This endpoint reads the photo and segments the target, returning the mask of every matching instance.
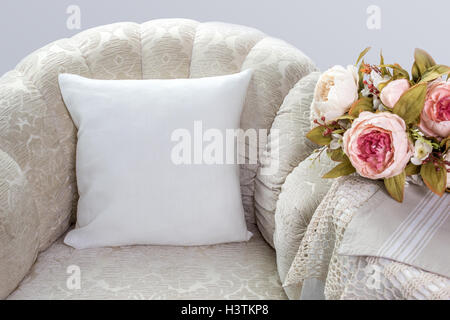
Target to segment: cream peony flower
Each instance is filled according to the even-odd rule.
[[[432,151],[432,149],[433,149],[431,145],[422,140],[416,140],[414,147],[414,154],[412,158],[411,157],[411,162],[415,165],[421,165],[423,161],[424,160],[425,160]]]
[[[356,67],[352,66],[345,68],[341,66],[334,66],[334,67],[324,72],[319,79],[315,89],[313,102],[311,108],[311,115],[312,121],[325,118],[325,122],[331,122],[346,113],[350,107],[358,98],[358,73]]]

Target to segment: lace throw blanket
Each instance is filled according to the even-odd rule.
[[[285,287],[302,285],[307,279],[320,279],[325,285],[324,294],[326,299],[450,299],[450,279],[394,260],[372,256],[352,256],[339,254],[339,250],[343,242],[344,234],[353,216],[382,188],[379,183],[356,176],[348,176],[339,179],[334,183],[314,214],[302,240],[298,251],[287,275],[284,283]]]

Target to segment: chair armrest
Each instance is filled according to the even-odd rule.
[[[279,195],[283,184],[286,178],[294,169],[298,164],[310,155],[316,146],[305,137],[310,128],[309,114],[315,86],[320,75],[320,72],[313,72],[299,80],[286,96],[272,124],[267,142],[265,148],[260,157],[260,164],[255,181],[255,209],[257,225],[263,236],[270,245],[273,246],[273,235],[275,227],[274,216]]]
[[[38,237],[39,223],[27,180],[23,172],[17,163],[6,153],[0,150],[0,299],[7,297],[17,286],[26,274],[36,259],[39,244]]]
[[[275,214],[275,222],[274,243],[276,252],[278,272],[282,283],[284,282],[286,276],[299,248],[302,239],[316,209],[332,185],[333,179],[323,179],[322,176],[337,164],[330,159],[323,151],[319,158],[315,159],[319,155],[314,153],[299,164],[287,177],[285,182],[282,187]],[[301,288],[285,287],[285,291],[290,299],[298,299],[301,292]]]

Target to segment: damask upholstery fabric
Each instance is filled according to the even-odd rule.
[[[266,37],[263,33],[255,29],[243,26],[216,22],[206,22],[198,25],[195,32],[195,38],[192,49],[192,56],[189,77],[194,78],[231,74],[243,70],[242,65],[253,48],[260,40]]]
[[[32,262],[37,253],[46,249],[67,230],[76,208],[77,194],[75,171],[76,130],[62,100],[57,80],[59,73],[70,73],[96,79],[134,79],[198,77],[231,73],[250,68],[254,70],[241,121],[241,128],[265,129],[269,130],[285,97],[298,81],[316,69],[311,60],[298,50],[282,41],[268,37],[256,29],[221,23],[202,23],[185,19],[161,19],[142,24],[130,23],[118,23],[86,30],[72,38],[55,41],[29,55],[12,71],[0,78],[0,147],[19,167],[27,181],[35,208],[33,212],[38,218],[37,239],[22,233],[24,243],[32,242],[38,247],[29,251],[15,253],[29,255],[25,258]],[[254,210],[255,180],[259,164],[241,166],[241,190],[248,223],[255,222]],[[272,241],[273,226],[264,223],[273,219],[273,205],[263,209],[257,209],[258,224],[268,242]],[[276,187],[270,199],[275,199],[280,191]],[[0,247],[0,256],[7,250]],[[267,149],[263,143],[259,150]],[[269,194],[271,190],[265,190],[263,194]],[[16,270],[22,270],[17,263]],[[26,224],[25,229],[32,228]]]
[[[56,240],[69,226],[72,210],[75,204],[76,196],[75,161],[76,130],[61,97],[57,77],[59,73],[66,72],[89,76],[90,72],[78,48],[70,40],[64,39],[50,44],[28,56],[16,67],[16,71],[27,86],[25,91],[14,90],[13,94],[17,97],[13,104],[8,106],[12,110],[21,107],[32,116],[42,116],[42,123],[31,123],[26,127],[16,129],[22,134],[13,136],[12,143],[17,146],[21,144],[27,149],[29,147],[26,135],[30,136],[42,143],[38,144],[31,154],[24,155],[23,159],[19,160],[21,156],[20,152],[8,152],[26,172],[27,179],[31,180],[30,176],[35,173],[40,174],[35,178],[36,184],[33,188],[33,192],[37,192],[41,195],[33,197],[40,217],[40,225],[39,250],[43,250]],[[35,100],[44,104],[40,113],[29,110],[31,105],[21,99],[26,96],[31,92],[36,95]],[[9,127],[15,124],[10,122],[3,127],[5,133],[10,132]],[[21,117],[17,120],[21,123],[25,120]],[[22,165],[22,161],[27,162],[26,166]],[[12,81],[5,79],[6,83]],[[35,134],[35,130],[40,130]]]
[[[241,119],[241,127],[245,130],[252,128],[257,129],[265,129],[269,132],[279,109],[286,96],[298,81],[316,69],[312,61],[297,49],[283,41],[268,37],[259,41],[249,53],[243,65],[243,69],[249,68],[253,70],[253,80],[249,86],[246,103],[244,107]],[[261,177],[264,173],[256,171],[260,165],[244,164],[241,170],[241,190],[245,205],[248,200],[255,209],[255,215],[257,224],[267,242],[273,244],[273,225],[265,221],[272,221],[274,212],[272,210],[268,212],[255,204],[254,197],[257,192],[255,188],[255,176]],[[266,141],[260,142],[256,151],[260,155],[265,149]],[[251,153],[250,147],[256,147],[252,145],[248,145],[246,140],[246,150]],[[272,198],[276,196],[278,190],[273,190]],[[280,176],[286,177],[285,172],[279,171]],[[288,108],[289,100],[284,108]],[[300,114],[302,110],[296,109]]]
[[[275,229],[275,212],[277,205],[278,197],[286,178],[302,160],[312,153],[314,146],[306,137],[306,134],[309,130],[310,124],[308,120],[310,107],[312,101],[315,85],[321,73],[313,72],[296,83],[286,96],[271,126],[268,142],[265,147],[261,155],[260,165],[257,176],[255,180],[255,205],[257,210],[260,229],[268,242],[273,246],[273,236]]]
[[[275,253],[262,238],[255,226],[253,226],[254,237],[248,242],[196,247],[136,246],[75,250],[63,244],[62,238],[40,255],[28,276],[24,279],[19,288],[10,295],[8,299],[201,299],[286,299],[276,271]],[[67,272],[69,266],[76,266],[80,268],[80,290],[66,284],[72,273]]]
[[[75,132],[70,129],[73,125],[69,117],[64,114],[62,102],[59,109],[50,106],[46,101],[38,88],[20,72],[16,70],[8,73],[0,79],[0,149],[6,152],[21,168],[30,185],[33,200],[36,206],[36,212],[39,217],[39,233],[38,242],[40,250],[44,249],[60,236],[68,227],[75,187],[75,181],[68,155],[70,144],[74,142],[74,137],[69,137]],[[66,137],[65,143],[61,142]]]
[[[24,173],[16,162],[4,152],[0,150],[0,170],[1,174],[0,185],[0,279],[0,299],[6,297],[16,286],[34,262],[37,253],[38,245],[38,232],[39,218],[36,213],[29,186]]]
[[[162,20],[155,20],[144,23],[141,26],[142,64],[142,79],[165,79],[186,78],[190,77],[190,72],[193,48],[193,44],[199,23],[195,21],[186,19],[166,19]]]
[[[134,23],[117,23],[86,30],[76,35],[69,41],[79,50],[79,54],[84,60],[91,74],[91,78],[116,80],[121,79],[142,79],[142,62],[141,37],[141,25]],[[65,73],[73,73],[66,70]]]

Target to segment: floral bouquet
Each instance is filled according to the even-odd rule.
[[[315,89],[313,102],[311,106],[312,130],[307,134],[307,138],[321,146],[316,152],[327,152],[328,156],[339,164],[326,174],[323,178],[335,178],[356,172],[361,176],[371,179],[383,179],[386,189],[395,200],[402,202],[407,176],[420,177],[428,188],[440,196],[449,191],[450,183],[450,138],[450,70],[448,66],[436,64],[432,57],[421,49],[415,49],[415,61],[410,74],[398,64],[385,64],[381,53],[379,66],[365,63],[363,58],[370,48],[366,48],[360,55],[355,65],[346,67],[336,66],[323,73],[319,79]]]

